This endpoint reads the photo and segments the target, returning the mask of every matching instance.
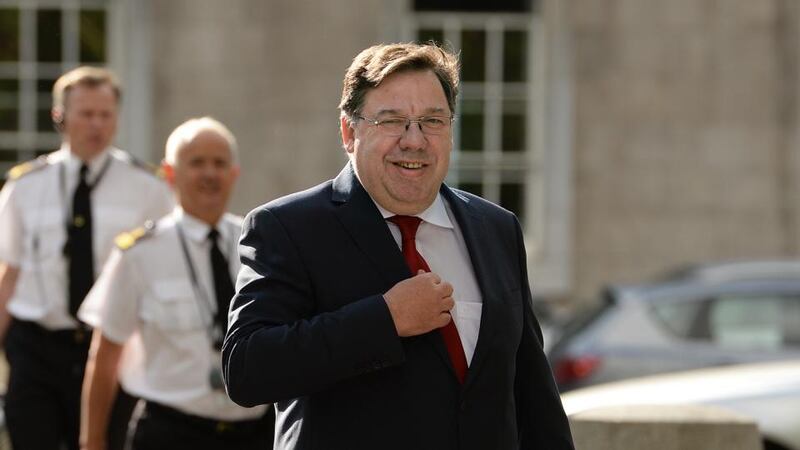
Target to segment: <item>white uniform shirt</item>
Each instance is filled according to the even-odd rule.
[[[213,347],[210,334],[216,305],[210,256],[211,243],[206,239],[211,227],[176,208],[173,214],[160,220],[152,231],[127,250],[116,249],[80,310],[79,318],[100,329],[106,338],[125,347],[120,368],[120,382],[128,393],[192,414],[218,420],[240,420],[253,419],[262,416],[266,407],[242,408],[231,401],[224,390],[212,388],[209,380],[210,372],[220,370],[221,356]],[[229,262],[230,274],[234,278],[240,266],[237,250],[242,221],[240,217],[226,214],[217,225],[219,233],[218,246]],[[181,229],[200,286],[194,287],[177,228]]]
[[[452,296],[456,303],[451,314],[460,337],[468,365],[471,363],[479,333],[482,311],[482,298],[473,267],[463,236],[457,222],[439,193],[431,206],[416,216],[422,219],[416,235],[416,246],[418,251],[426,261],[431,270],[453,286],[454,291]],[[402,249],[401,233],[397,224],[387,221],[390,230],[398,246]],[[384,218],[387,219],[395,214],[375,203]]]
[[[0,261],[19,268],[20,274],[7,310],[16,318],[36,322],[47,329],[65,329],[77,327],[77,323],[68,311],[68,266],[63,251],[67,236],[66,224],[71,216],[73,191],[78,182],[81,163],[66,146],[46,156],[46,165],[7,183],[0,193]],[[169,188],[162,180],[132,163],[129,155],[117,149],[109,148],[89,162],[88,183],[97,183],[91,193],[94,266],[97,275],[112,249],[115,236],[166,214],[172,209],[173,201]]]

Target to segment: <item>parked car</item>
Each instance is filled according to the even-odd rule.
[[[599,383],[652,374],[731,364],[800,358],[800,260],[783,261],[755,261],[709,264],[682,270],[663,279],[648,284],[611,286],[604,291],[601,301],[593,308],[578,315],[563,328],[548,353],[557,383],[562,391]]]
[[[765,450],[800,450],[800,360],[787,361],[704,369],[638,378],[593,386],[572,391],[561,395],[567,415],[602,407],[635,405],[701,404],[721,407],[751,418],[757,422],[765,445]]]

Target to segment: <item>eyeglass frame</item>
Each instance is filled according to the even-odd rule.
[[[442,130],[449,126],[451,131],[453,122],[457,119],[455,115],[445,116],[430,115],[424,116],[420,116],[415,119],[405,116],[388,116],[384,119],[380,120],[376,117],[371,119],[360,115],[356,115],[351,118],[358,120],[362,120],[370,125],[375,126],[378,130],[382,130],[381,125],[391,119],[403,119],[406,123],[404,131],[396,135],[390,134],[386,136],[399,137],[408,132],[408,131],[412,123],[417,123],[419,131],[425,135],[442,135],[446,133],[438,134],[424,131],[423,120],[433,118],[445,118],[450,120]]]

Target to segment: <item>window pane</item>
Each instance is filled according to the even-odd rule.
[[[527,81],[527,33],[524,31],[507,31],[504,33],[503,78],[505,82],[523,82]]]
[[[461,52],[462,72],[462,81],[469,82],[475,82],[484,81],[485,77],[485,56],[486,50],[485,46],[486,34],[484,30],[464,30],[462,33],[462,48]]]
[[[420,29],[418,32],[418,42],[423,43],[433,41],[440,45],[442,44],[444,39],[442,30],[434,29]]]
[[[104,62],[106,58],[105,54],[106,52],[106,33],[105,12],[97,10],[82,10],[80,13],[80,60],[83,62]]]
[[[10,8],[0,8],[0,61],[15,61],[19,60],[19,10]]]
[[[12,108],[0,107],[0,130],[5,131],[16,131],[18,128],[18,112],[16,108]]]
[[[516,214],[520,218],[524,217],[524,196],[525,188],[524,184],[518,183],[501,183],[500,198],[500,205]]]
[[[53,86],[55,82],[55,79],[47,78],[37,79],[37,90],[40,94],[44,94],[51,95]]]
[[[62,43],[61,10],[49,10],[43,9],[37,11],[37,60],[43,62],[60,62],[62,58]]]
[[[17,79],[0,79],[0,107],[16,107],[18,102],[19,82]]]
[[[18,161],[18,155],[16,150],[8,149],[0,149],[0,162],[14,162]],[[3,171],[4,175],[6,171]]]
[[[51,96],[52,87],[55,81],[54,79],[47,78],[37,79],[37,131],[50,132],[54,130],[51,116],[52,94]]]
[[[457,122],[460,132],[460,145],[461,151],[481,151],[483,147],[483,123],[484,121],[483,100],[463,100],[461,104],[461,112]]]
[[[508,152],[520,152],[526,150],[526,101],[505,101],[504,106],[502,120],[502,150]]]
[[[50,109],[37,109],[37,131],[47,132],[54,131],[51,113]]]
[[[478,183],[468,183],[459,183],[458,188],[476,195],[481,196],[482,194],[482,184]]]

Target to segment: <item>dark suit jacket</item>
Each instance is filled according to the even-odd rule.
[[[263,205],[247,215],[240,245],[242,264],[230,317],[230,327],[223,350],[223,363],[228,392],[234,401],[245,406],[277,402],[276,449],[402,449],[549,450],[572,449],[569,427],[542,348],[541,331],[532,311],[521,227],[513,214],[476,196],[443,186],[441,190],[462,230],[483,298],[483,314],[475,352],[464,386],[457,381],[439,331],[409,338],[399,338],[382,294],[411,274],[381,215],[348,164],[335,180]]]

